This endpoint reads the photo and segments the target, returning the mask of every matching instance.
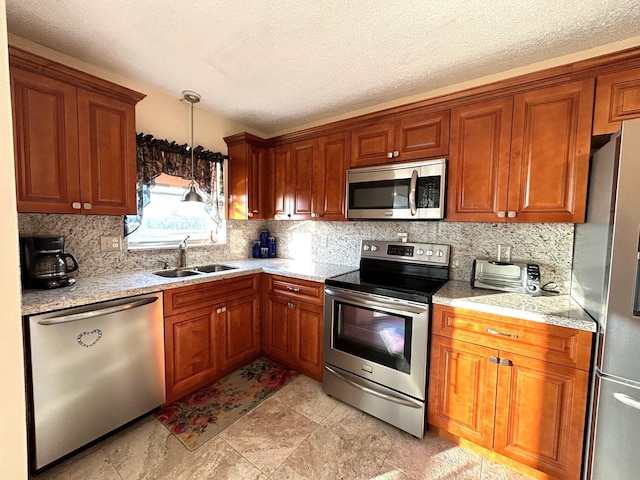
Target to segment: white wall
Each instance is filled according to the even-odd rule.
[[[0,396],[0,472],[0,478],[20,480],[27,478],[26,419],[25,411],[22,336],[20,304],[20,289],[17,221],[14,177],[13,142],[7,50],[1,47],[0,52],[0,222],[2,226],[2,233],[0,237],[0,263],[3,267],[3,272],[0,276],[0,303],[2,307],[0,318],[0,330],[2,337],[0,349],[0,382],[2,389]],[[5,0],[0,0],[0,44],[6,44],[7,33],[6,29]]]

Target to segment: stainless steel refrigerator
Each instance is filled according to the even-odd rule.
[[[640,478],[640,456],[637,445],[640,440],[640,301],[639,297],[640,229],[640,119],[624,122],[621,131],[611,137],[610,141],[592,156],[586,223],[576,225],[571,296],[600,324],[594,360],[594,378],[591,402],[592,407],[585,459],[584,477],[594,480],[628,480]]]

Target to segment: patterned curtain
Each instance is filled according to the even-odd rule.
[[[150,202],[149,188],[155,184],[155,178],[164,173],[188,180],[192,179],[191,164],[191,150],[187,144],[179,144],[165,140],[155,139],[152,135],[140,133],[136,135],[137,151],[137,188],[138,210],[137,215],[125,216],[124,235],[126,236],[136,230],[141,225],[144,206]],[[206,195],[204,207],[218,227],[223,219],[224,197],[223,161],[229,157],[219,152],[213,152],[206,150],[201,146],[196,146],[194,150],[193,175],[194,180]]]

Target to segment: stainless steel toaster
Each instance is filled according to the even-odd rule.
[[[536,264],[513,262],[504,262],[488,259],[475,259],[472,266],[471,277],[471,287],[511,292],[524,293],[534,296],[540,295],[541,291],[539,266]]]

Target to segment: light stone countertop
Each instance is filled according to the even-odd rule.
[[[357,270],[354,266],[312,263],[286,259],[244,259],[220,262],[225,265],[238,267],[234,270],[176,278],[166,278],[154,275],[149,271],[124,273],[82,278],[77,279],[73,286],[49,290],[25,290],[22,296],[22,315],[30,315],[120,298],[155,292],[185,286],[261,272],[320,282],[330,277]],[[433,296],[433,303],[453,306],[594,332],[598,330],[596,324],[569,295],[561,295],[532,297],[522,294],[471,288],[468,282],[451,280]]]
[[[433,303],[463,308],[555,325],[593,332],[597,332],[597,323],[568,295],[560,295],[546,294],[536,297],[532,297],[526,294],[502,292],[483,289],[472,289],[468,282],[451,280],[433,296]]]
[[[144,294],[190,285],[262,272],[313,281],[322,282],[329,277],[357,270],[357,267],[340,265],[312,263],[286,259],[244,259],[231,261],[215,262],[238,268],[234,270],[176,278],[166,278],[155,275],[149,271],[143,272],[131,272],[101,276],[78,278],[73,286],[49,290],[24,290],[22,296],[22,315],[30,315],[83,305],[119,298]]]

